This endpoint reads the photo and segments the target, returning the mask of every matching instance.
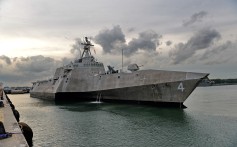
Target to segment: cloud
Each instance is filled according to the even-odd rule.
[[[54,68],[56,64],[57,65],[58,60],[57,62],[55,59],[49,57],[45,57],[41,55],[37,55],[39,56],[24,57],[17,58],[15,61],[15,67],[18,71],[23,72],[39,73],[46,72],[52,69],[53,66]]]
[[[69,51],[73,54],[75,54],[75,56],[81,55],[81,50],[82,46],[81,43],[83,42],[81,38],[76,38],[74,44],[73,43],[71,50]]]
[[[183,22],[183,26],[189,26],[197,22],[201,22],[204,17],[208,14],[206,11],[201,11],[197,13],[195,13],[187,20]]]
[[[2,68],[2,70],[0,70],[0,78],[3,83],[19,86],[22,85],[26,85],[30,86],[33,81],[45,79],[52,77],[57,67],[62,66],[62,62],[69,61],[65,58],[62,60],[56,60],[50,57],[47,57],[40,55],[36,56],[24,57],[17,57],[10,59],[9,57],[5,56],[1,56],[0,59],[0,64]]]
[[[0,56],[0,61],[1,61],[1,60],[9,65],[11,64],[11,62],[10,58],[4,55]],[[1,63],[1,62],[0,62],[0,63]]]
[[[203,29],[198,32],[187,41],[187,43],[179,43],[175,45],[174,49],[169,52],[170,56],[172,59],[173,64],[178,64],[190,58],[199,50],[206,49],[211,46],[213,45],[214,41],[215,41],[221,38],[221,36],[219,32],[214,29],[208,28],[204,28],[206,29]]]
[[[204,64],[209,65],[218,64],[222,64],[228,62],[236,63],[237,60],[235,59],[236,55],[237,55],[235,50],[236,50],[235,46],[237,45],[237,42],[227,41],[225,43],[215,46],[206,50],[205,51],[202,56],[200,56],[199,60],[203,61],[204,59]]]
[[[166,46],[170,46],[172,43],[173,42],[169,40],[169,41],[164,42],[166,43]]]
[[[139,34],[137,38],[132,38],[132,40],[127,43],[126,42],[125,36],[120,26],[118,25],[116,26],[115,26],[111,29],[107,29],[100,31],[98,35],[95,36],[95,42],[100,45],[102,46],[104,53],[116,54],[120,54],[122,49],[123,49],[124,53],[124,55],[128,57],[136,53],[140,50],[143,51],[148,52],[152,51],[155,52],[157,47],[159,44],[159,40],[161,37],[162,36],[156,33],[156,32],[152,30],[144,31],[140,33]]]
[[[200,58],[200,60],[204,60],[214,56],[218,54],[220,54],[224,52],[232,46],[234,44],[230,41],[229,41],[225,42],[225,43],[215,47],[207,49]]]
[[[139,34],[138,38],[134,38],[129,42],[128,43],[127,47],[125,51],[125,52],[128,56],[133,55],[131,54],[138,52],[136,51],[141,50],[145,51],[150,52],[150,51],[155,52],[157,47],[159,44],[159,38],[161,38],[162,37],[155,32],[151,30],[147,30],[149,31],[145,31],[140,33]]]
[[[135,28],[133,27],[131,27],[127,29],[128,32],[131,33],[129,32],[134,32],[135,30]]]
[[[82,38],[77,38],[76,37],[75,42],[72,46],[71,50],[70,51],[71,53],[75,53],[76,51],[80,51],[81,47],[82,40],[80,39]]]
[[[102,46],[104,52],[107,53],[112,53],[116,54],[118,52],[121,52],[121,47],[122,49],[125,44],[126,40],[125,41],[125,36],[122,31],[121,27],[119,25],[115,26],[110,30],[109,29],[105,29],[99,32],[100,33],[96,35],[95,38],[94,37],[96,43]],[[119,48],[119,51],[118,50]]]

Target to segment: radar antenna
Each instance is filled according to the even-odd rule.
[[[84,45],[83,50],[83,52],[81,58],[84,56],[88,57],[89,56],[91,55],[90,48],[90,47],[95,45],[91,44],[91,43],[88,39],[88,37],[85,37],[85,39],[83,43],[80,44]]]

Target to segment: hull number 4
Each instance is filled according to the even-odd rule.
[[[184,87],[182,81],[178,86],[178,88],[177,89],[183,92],[185,88]]]

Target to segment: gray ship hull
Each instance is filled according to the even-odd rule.
[[[122,82],[123,84],[130,83],[130,85],[126,86],[122,86],[121,82],[116,84],[116,80],[110,81],[111,75],[108,79],[104,78],[104,81],[99,81],[100,83],[94,79],[95,85],[91,86],[91,87],[85,86],[85,83],[79,83],[80,79],[77,81],[74,80],[72,85],[69,84],[66,88],[59,84],[57,92],[49,92],[50,88],[46,86],[44,91],[31,91],[30,93],[31,97],[41,98],[43,99],[59,101],[70,101],[68,100],[89,101],[95,100],[104,101],[113,101],[128,102],[157,104],[159,105],[164,104],[169,105],[173,105],[177,104],[177,107],[184,102],[197,86],[202,79],[209,75],[208,74],[196,73],[175,72],[169,71],[161,71],[162,73],[161,75],[160,71],[150,71],[148,73],[153,73],[152,79],[149,80],[148,74],[146,77],[147,80],[141,84],[141,80],[134,80],[134,78],[129,78],[125,76],[133,76],[138,74],[135,73],[128,75],[124,75],[127,80]],[[114,74],[113,76],[117,77],[119,75],[124,76],[120,74]],[[74,87],[74,91],[72,89],[71,85]],[[76,86],[80,89],[75,89]],[[177,76],[179,80],[176,81]],[[93,86],[97,88],[90,88]],[[144,72],[143,77],[144,76],[146,72]],[[104,85],[110,85],[107,87]],[[138,86],[132,86],[136,84]],[[87,89],[82,88],[87,87]],[[157,73],[159,76],[158,78]],[[133,81],[130,80],[133,79]]]

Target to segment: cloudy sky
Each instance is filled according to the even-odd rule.
[[[50,78],[54,74],[54,70],[58,67],[66,64],[78,57],[79,53],[78,48],[81,48],[78,44],[83,37],[88,36],[96,46],[92,48],[96,53],[92,52],[98,61],[102,61],[106,65],[112,65],[116,68],[121,68],[121,50],[124,49],[124,64],[136,63],[142,65],[142,69],[153,69],[205,72],[210,73],[210,78],[237,78],[237,0],[207,0],[203,1],[197,0],[183,0],[179,1],[167,0],[151,0],[147,1],[143,0],[129,0],[125,1],[117,0],[50,0],[0,0],[0,79],[5,85],[14,86],[26,85],[30,86],[32,81]]]

